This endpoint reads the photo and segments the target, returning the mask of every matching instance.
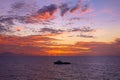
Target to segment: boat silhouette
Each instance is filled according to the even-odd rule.
[[[59,60],[53,63],[56,64],[61,65],[64,64],[72,64],[69,62],[63,62]]]

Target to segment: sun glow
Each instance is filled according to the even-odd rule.
[[[64,52],[64,50],[49,50],[48,53],[53,56],[62,55]]]

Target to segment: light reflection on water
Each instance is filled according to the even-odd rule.
[[[120,57],[0,57],[0,80],[120,80]],[[67,65],[54,65],[53,62],[57,60],[68,61],[72,63],[73,64]]]

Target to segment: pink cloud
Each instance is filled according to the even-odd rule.
[[[116,15],[115,11],[111,9],[104,9],[103,10],[102,9],[100,13],[102,14],[105,14]]]
[[[91,8],[87,9],[85,9],[81,11],[81,15],[92,12],[95,11]]]
[[[25,27],[23,26],[18,26],[16,29],[16,31],[20,31],[25,29]]]

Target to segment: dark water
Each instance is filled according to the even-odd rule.
[[[0,57],[0,80],[120,80],[120,57]],[[72,63],[71,65],[54,65],[53,62],[59,59],[63,61],[68,61]]]

